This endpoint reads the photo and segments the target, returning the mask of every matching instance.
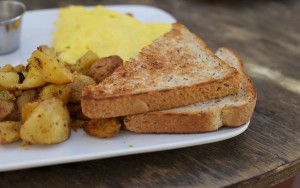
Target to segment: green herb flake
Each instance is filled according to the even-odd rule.
[[[5,91],[1,91],[1,95],[0,93],[1,97],[6,98],[7,97],[7,93]]]

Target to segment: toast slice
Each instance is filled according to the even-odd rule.
[[[82,93],[82,100],[81,102],[83,113],[91,119],[106,118],[130,115],[158,110],[168,109],[191,104],[236,93],[239,88],[239,75],[237,71],[221,60],[212,52],[202,40],[188,30],[186,27],[179,23],[175,23],[169,32],[155,40],[152,44],[142,49],[140,53],[135,57],[126,62],[125,65],[116,69],[114,73],[98,85],[86,87]]]
[[[131,131],[139,133],[192,133],[213,131],[216,130],[222,126],[239,126],[249,121],[253,113],[256,102],[256,91],[254,85],[245,71],[241,60],[235,53],[228,49],[224,48],[220,48],[217,52],[216,55],[233,67],[237,69],[241,76],[241,84],[239,92],[236,94],[191,105],[168,110],[158,111],[125,117],[124,122],[126,128]]]

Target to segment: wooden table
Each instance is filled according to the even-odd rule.
[[[249,128],[240,136],[221,142],[181,149],[121,157],[69,164],[0,173],[0,187],[134,187],[171,187],[175,186],[186,187],[266,187],[274,185],[300,173],[300,23],[300,1],[295,0],[283,1],[212,1],[190,0],[186,1],[156,0],[149,0],[141,2],[137,0],[127,0],[131,4],[144,4],[158,7],[166,10],[204,39],[213,50],[222,46],[226,46],[238,52],[244,60],[245,65],[256,86],[258,94],[258,102]],[[51,8],[73,4],[95,5],[99,3],[104,4],[124,4],[124,1],[69,0],[59,1],[54,0],[40,1],[23,0],[29,10]]]

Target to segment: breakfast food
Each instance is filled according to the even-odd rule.
[[[119,133],[121,125],[119,120],[116,118],[108,118],[104,119],[100,119],[90,120],[82,126],[86,133],[87,133],[90,135],[100,138],[107,138],[115,136]]]
[[[100,58],[92,52],[88,51],[73,65],[67,65],[58,57],[58,53],[52,48],[45,46],[39,46],[28,60],[28,66],[19,65],[15,67],[8,65],[3,66],[0,70],[0,74],[2,82],[0,82],[0,144],[5,144],[21,140],[25,143],[36,144],[52,144],[59,143],[68,139],[71,133],[71,127],[79,128],[86,125],[84,129],[88,134],[99,137],[110,137],[118,134],[120,127],[120,123],[118,119],[112,118],[109,120],[96,121],[90,120],[82,114],[80,105],[81,97],[81,92],[84,87],[90,85],[96,85],[96,81],[92,77],[88,76],[89,71],[95,73],[100,72],[103,78],[111,73],[112,70],[109,65],[101,67],[97,67],[110,61],[110,57]],[[97,62],[96,67],[91,68],[91,66]],[[11,83],[11,85],[3,84],[2,83]]]
[[[31,114],[27,118],[22,125],[20,129],[20,136],[23,141],[34,144],[52,144],[61,142],[67,139],[70,135],[70,117],[68,111],[66,107],[60,99],[53,97],[48,99],[47,99],[40,102],[32,109]]]
[[[123,65],[123,61],[119,56],[115,55],[113,56],[105,57],[100,59],[93,64],[89,69],[88,75],[90,76],[98,83],[102,82],[105,78],[109,76],[114,72],[116,68]]]
[[[256,92],[253,84],[247,75],[238,56],[227,48],[220,48],[215,55],[201,39],[192,33],[183,25],[179,23],[171,24],[144,24],[129,15],[109,11],[100,6],[89,10],[79,5],[67,8],[61,9],[59,19],[56,24],[58,28],[54,35],[53,48],[46,46],[39,46],[28,60],[28,65],[6,65],[0,68],[0,144],[5,144],[21,140],[25,143],[34,144],[53,144],[63,142],[71,136],[71,128],[76,130],[82,128],[87,134],[100,138],[109,138],[117,135],[122,128],[138,133],[194,133],[212,131],[216,130],[222,126],[239,126],[247,122],[251,118],[256,102]]]
[[[3,121],[5,122],[0,122],[0,144],[4,144],[14,142],[20,140],[20,131],[21,123],[17,121]]]
[[[118,55],[125,61],[134,56],[140,51],[140,49],[150,44],[156,38],[170,30],[170,24],[146,24],[133,17],[132,15],[115,12],[107,9],[101,6],[96,6],[90,9],[83,6],[70,6],[68,7],[59,9],[59,17],[56,23],[57,29],[54,34],[53,47],[58,51],[60,51],[59,57],[66,63],[73,64],[89,50],[90,50],[97,54],[100,58],[114,55]]]
[[[139,133],[191,133],[213,131],[218,129],[222,126],[239,126],[249,121],[253,113],[256,102],[256,93],[254,85],[244,70],[241,59],[236,54],[230,50],[225,48],[220,48],[216,53],[216,55],[228,64],[238,70],[241,76],[240,80],[241,84],[240,90],[236,94],[230,95],[216,99],[205,101],[200,103],[196,103],[191,105],[172,109],[128,116],[123,119],[127,130]]]
[[[81,102],[83,113],[91,119],[108,118],[113,117],[124,116],[153,111],[174,108],[208,100],[236,93],[239,88],[239,75],[236,69],[232,68],[212,53],[204,42],[193,34],[182,24],[177,23],[172,25],[172,30],[157,39],[150,45],[141,50],[139,54],[125,63],[125,65],[119,68],[110,76],[98,85],[84,88]]]

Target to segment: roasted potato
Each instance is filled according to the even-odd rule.
[[[96,83],[91,77],[81,74],[76,74],[75,77],[74,82],[73,82],[67,85],[71,88],[70,98],[70,102],[75,103],[80,103],[81,99],[81,93],[83,88],[89,85],[96,85]]]
[[[101,138],[107,138],[112,137],[118,134],[120,129],[121,125],[120,121],[116,118],[109,118],[105,119],[94,119],[87,122],[83,127],[84,131],[89,135]]]
[[[26,143],[37,144],[53,144],[61,142],[69,138],[70,134],[70,128],[83,128],[86,133],[90,135],[102,138],[112,137],[118,134],[122,123],[116,118],[92,120],[83,115],[80,103],[83,88],[90,85],[95,85],[113,73],[115,69],[123,64],[122,59],[118,56],[112,56],[100,59],[94,52],[89,51],[85,54],[73,65],[64,64],[59,58],[55,50],[46,46],[39,46],[28,60],[28,66],[18,65],[14,67],[8,64],[0,68],[0,122],[0,144],[9,143],[21,139]]]
[[[22,92],[22,93],[17,99],[16,104],[17,102],[17,106],[19,110],[20,111],[21,111],[23,107],[26,103],[29,103],[34,101],[37,100],[38,96],[38,94],[36,90],[34,89],[29,89],[31,90],[26,90]]]
[[[13,102],[0,100],[0,121],[4,120],[4,119],[14,111],[15,107]]]
[[[15,65],[14,70],[17,72],[25,72],[26,71],[26,67],[24,65],[20,64],[16,66]]]
[[[61,142],[69,138],[70,134],[70,118],[69,113],[66,107],[60,99],[56,98],[49,98],[39,103],[38,105],[32,112],[21,127],[20,134],[22,140],[29,143],[38,144],[52,144]]]
[[[55,50],[54,49],[54,48],[49,47],[46,45],[42,45],[38,47],[37,46],[37,50],[38,50],[49,56],[51,56],[55,58],[57,58],[57,54]]]
[[[66,85],[62,85],[50,84],[44,87],[43,87],[39,94],[39,98],[42,100],[43,100],[54,97],[58,98],[63,101],[64,104],[67,104],[68,102],[69,101],[71,88]]]
[[[10,92],[6,90],[2,90],[1,92],[0,90],[0,100],[9,101],[15,101],[16,99],[15,95]]]
[[[113,56],[105,57],[98,60],[93,64],[91,66],[89,69],[88,75],[92,77],[97,83],[99,83],[112,74],[116,68],[123,65],[123,61],[120,56],[115,55]]]
[[[40,72],[42,76],[44,81],[51,83],[57,84],[59,85],[69,83],[73,81],[74,80],[74,76],[71,72],[64,64],[64,63],[59,60],[57,56],[55,56],[51,53],[45,53],[38,48],[39,49],[35,50],[32,54],[32,56],[30,59],[31,62],[36,62],[37,64],[37,68]]]
[[[36,101],[34,102],[30,102],[23,105],[21,109],[21,113],[22,123],[24,123],[32,113],[37,106],[39,105],[40,101]]]
[[[42,75],[39,70],[39,68],[38,61],[35,59],[31,57],[28,61],[29,64],[27,66],[28,71],[23,82],[18,85],[18,89],[25,90],[41,87],[45,85],[46,85],[47,82],[43,79]]]
[[[21,117],[19,110],[18,110],[16,105],[14,103],[14,107],[12,111],[9,115],[5,117],[3,121],[20,121]]]
[[[4,88],[6,90],[12,91],[16,89],[16,88],[19,83],[19,75],[17,73],[13,72],[0,72],[0,87]]]
[[[0,144],[5,144],[13,142],[20,140],[20,130],[21,124],[20,122],[12,121],[7,121],[3,122],[0,122]]]
[[[89,50],[79,59],[77,61],[74,65],[71,66],[72,71],[79,73],[86,74],[87,74],[90,67],[93,63],[99,59],[99,57],[93,52]]]
[[[15,72],[15,68],[11,65],[9,64],[8,64],[4,65],[4,66],[0,68],[0,72]]]
[[[14,96],[16,97],[20,97],[23,91],[18,89],[18,87],[13,93]]]
[[[69,103],[67,106],[69,112],[71,117],[72,118],[80,120],[89,120],[89,118],[85,116],[82,112],[81,104],[79,104]]]

